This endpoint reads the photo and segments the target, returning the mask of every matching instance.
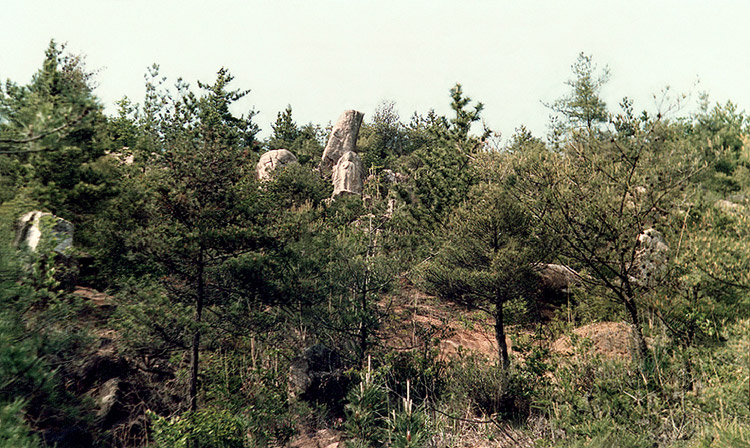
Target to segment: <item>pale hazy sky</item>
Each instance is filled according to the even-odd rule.
[[[635,99],[637,110],[656,108],[652,95],[669,85],[674,93],[691,93],[694,105],[700,91],[707,91],[713,101],[734,101],[742,111],[750,109],[750,1],[586,1],[576,0],[556,1],[404,0],[392,1],[336,0],[276,1],[43,0],[0,0],[0,79],[26,83],[41,64],[49,39],[66,42],[70,51],[87,55],[88,68],[99,69],[97,94],[110,113],[115,112],[114,102],[125,94],[138,103],[143,99],[143,74],[154,61],[173,82],[179,75],[194,86],[197,80],[212,82],[219,67],[227,67],[236,78],[234,88],[251,89],[240,110],[259,109],[256,120],[267,136],[278,111],[291,104],[298,124],[334,122],[343,110],[353,108],[364,112],[366,121],[382,100],[394,100],[404,122],[415,111],[425,113],[430,107],[443,114],[449,114],[449,88],[460,81],[466,94],[485,103],[486,124],[508,136],[523,123],[539,136],[545,136],[549,112],[541,103],[553,101],[567,91],[564,82],[570,78],[570,66],[581,51],[591,55],[600,66],[609,65],[612,77],[602,94],[614,111],[623,95]]]

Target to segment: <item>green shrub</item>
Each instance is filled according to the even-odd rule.
[[[19,448],[35,448],[40,446],[39,441],[31,432],[31,430],[27,425],[22,416],[23,400],[18,399],[13,402],[5,404],[0,403],[0,446]]]
[[[385,434],[385,419],[387,415],[387,405],[388,399],[381,375],[368,370],[360,375],[361,376],[359,384],[351,389],[347,396],[348,403],[345,407],[346,419],[345,426],[346,434],[351,439],[347,441],[347,447],[354,448],[361,448],[381,445]]]
[[[243,448],[251,446],[247,433],[247,423],[244,419],[225,410],[213,408],[206,408],[193,412],[188,412],[182,415],[169,418],[160,416],[150,413],[152,426],[153,448],[190,448],[194,447],[209,448]]]

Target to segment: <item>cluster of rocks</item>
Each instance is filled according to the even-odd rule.
[[[661,280],[667,269],[670,253],[670,248],[661,232],[653,228],[649,228],[638,234],[633,260],[628,267],[628,280],[634,285],[642,287],[653,287]],[[539,294],[538,305],[540,317],[544,319],[551,318],[554,314],[555,309],[566,302],[570,296],[571,288],[583,286],[585,278],[568,266],[557,264],[540,264],[535,268],[539,276]]]
[[[330,177],[334,188],[332,198],[347,194],[361,195],[365,179],[365,172],[362,161],[356,150],[356,143],[364,115],[363,113],[355,110],[347,110],[341,115],[333,128],[319,164],[319,172],[326,177]],[[256,177],[262,181],[270,180],[274,171],[294,163],[298,163],[297,157],[287,149],[277,149],[263,153],[256,167]]]

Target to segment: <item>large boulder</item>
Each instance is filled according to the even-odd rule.
[[[298,161],[297,157],[292,153],[285,149],[277,149],[266,152],[262,155],[256,167],[256,176],[259,180],[264,181],[270,179],[273,171],[292,163],[297,163]]]
[[[290,395],[304,401],[327,405],[329,410],[334,414],[339,413],[343,410],[343,403],[349,383],[348,377],[344,375],[339,354],[321,343],[307,348],[298,358],[293,361],[290,367],[289,381]]]
[[[334,188],[333,195],[334,198],[343,194],[348,194],[361,195],[362,193],[365,176],[363,165],[361,159],[357,153],[350,151],[342,155],[334,167],[332,175],[332,180]]]
[[[73,288],[77,282],[79,275],[79,264],[73,252],[73,237],[74,227],[72,223],[50,213],[38,211],[31,211],[21,217],[17,223],[15,245],[18,249],[27,249],[36,254],[43,259],[52,260],[54,264],[54,277],[64,289],[69,290]]]
[[[320,166],[320,170],[322,174],[326,175],[330,174],[332,169],[343,155],[356,149],[356,143],[360,127],[363,120],[364,114],[355,110],[347,110],[341,115],[333,128],[323,154]]]
[[[634,261],[630,269],[630,280],[634,283],[640,286],[653,286],[657,283],[660,276],[666,270],[670,249],[661,233],[657,229],[650,228],[645,230],[639,235],[637,240],[638,244],[636,250]]]
[[[537,266],[536,269],[540,278],[540,285],[541,289],[555,292],[561,294],[565,294],[569,293],[569,288],[574,285],[579,285],[583,282],[581,275],[571,268],[567,266],[559,264],[548,264],[544,263]]]
[[[540,319],[546,321],[552,319],[559,308],[570,301],[570,293],[572,287],[583,285],[583,279],[579,273],[567,266],[559,264],[552,264],[542,263],[535,267],[538,277],[539,282],[538,287],[538,294],[536,302],[536,311]]]
[[[62,255],[68,255],[72,247],[74,227],[72,223],[49,213],[38,211],[31,211],[22,216],[17,223],[17,229],[15,241],[15,246],[19,248],[28,247],[31,251],[46,250]]]

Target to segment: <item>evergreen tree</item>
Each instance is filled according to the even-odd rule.
[[[221,68],[213,85],[198,83],[205,93],[199,97],[190,92],[184,84],[179,84],[180,94],[162,113],[163,121],[159,129],[160,144],[164,149],[159,166],[145,173],[145,180],[153,192],[154,201],[149,207],[149,222],[132,240],[153,259],[162,275],[162,283],[171,301],[184,304],[193,314],[190,340],[185,345],[190,347],[190,379],[188,399],[190,410],[197,410],[199,356],[204,325],[204,310],[208,307],[226,303],[236,296],[232,285],[227,284],[228,272],[237,255],[246,254],[261,247],[262,223],[266,215],[260,189],[254,184],[253,167],[247,162],[246,151],[255,147],[254,137],[258,127],[251,121],[252,113],[247,117],[234,117],[229,110],[230,104],[244,96],[247,92],[227,89],[232,77],[227,70]]]
[[[390,166],[397,157],[404,155],[406,149],[405,140],[405,130],[398,113],[393,102],[382,102],[373,114],[370,122],[364,124],[360,130],[358,147],[362,154],[364,166],[368,169],[381,169]]]
[[[86,70],[83,58],[65,53],[64,48],[51,41],[43,65],[27,86],[21,86],[9,80],[0,91],[0,174],[2,189],[0,200],[8,200],[21,190],[25,191],[43,207],[76,223],[96,208],[97,203],[109,194],[106,181],[91,163],[104,154],[102,140],[104,119],[101,106],[93,94],[93,74]]]
[[[439,297],[456,302],[471,309],[480,309],[493,317],[495,322],[495,334],[498,345],[498,356],[504,368],[509,367],[509,358],[504,327],[503,305],[511,299],[533,299],[538,282],[535,267],[546,257],[544,239],[536,234],[531,218],[515,200],[498,186],[482,185],[463,206],[455,212],[448,227],[448,233],[439,252],[424,271],[424,281]]]
[[[317,160],[319,160],[323,153],[325,134],[321,128],[312,124],[309,124],[299,127],[293,119],[291,106],[287,106],[287,108],[282,112],[277,113],[277,118],[275,123],[271,125],[273,130],[273,134],[266,143],[266,147],[270,150],[283,148],[292,152],[298,159],[301,165],[307,166]]]
[[[738,111],[736,105],[731,102],[724,104],[717,104],[710,108],[707,95],[702,95],[700,109],[686,125],[686,133],[694,145],[701,148],[703,157],[709,168],[701,177],[705,186],[722,195],[735,193],[748,184],[750,165],[750,156],[747,152],[746,136],[750,122],[743,111]]]
[[[680,128],[658,116],[652,120],[645,114],[638,118],[626,113],[617,118],[621,132],[610,137],[588,132],[574,133],[559,153],[532,151],[518,158],[511,190],[519,202],[525,206],[536,220],[561,241],[560,256],[575,268],[585,270],[587,282],[596,287],[613,302],[622,305],[631,324],[637,349],[637,358],[643,363],[647,356],[647,345],[641,329],[644,300],[649,292],[663,284],[663,273],[669,272],[669,266],[661,266],[648,281],[639,280],[639,236],[648,229],[656,229],[670,241],[677,241],[679,232],[675,226],[684,210],[682,206],[690,193],[690,183],[699,170],[700,162],[693,149],[682,136]]]
[[[610,76],[609,69],[606,67],[599,72],[591,56],[583,53],[578,54],[577,60],[571,67],[574,78],[565,82],[571,89],[569,94],[547,105],[555,114],[552,124],[552,141],[556,142],[570,132],[581,131],[593,132],[608,121],[608,113],[606,104],[601,97],[601,89],[608,81]]]
[[[464,96],[461,85],[457,84],[451,90],[452,108],[456,116],[450,119],[437,116],[431,113],[425,118],[416,122],[430,134],[424,145],[415,152],[420,164],[414,173],[415,183],[414,192],[420,203],[419,211],[426,214],[424,222],[443,223],[448,213],[462,200],[467,196],[469,189],[476,181],[476,175],[471,162],[482,146],[481,139],[469,135],[471,124],[479,120],[483,107],[481,103],[476,104],[473,111],[467,110],[467,106],[471,103],[471,99]]]
[[[277,149],[282,148],[286,149],[290,148],[301,134],[301,133],[292,117],[292,108],[289,104],[284,111],[277,114],[277,118],[275,122],[272,126],[273,134],[268,145],[270,149]]]

